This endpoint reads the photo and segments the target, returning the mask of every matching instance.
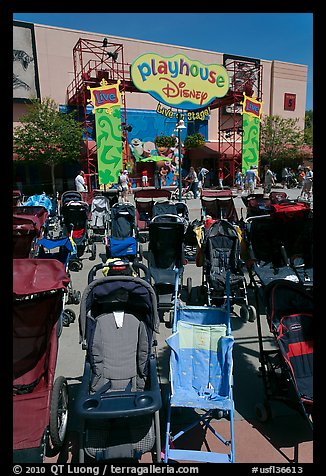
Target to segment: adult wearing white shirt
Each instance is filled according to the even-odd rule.
[[[75,186],[77,191],[82,192],[86,192],[86,189],[84,176],[84,172],[82,169],[76,177],[75,180]]]

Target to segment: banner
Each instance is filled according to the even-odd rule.
[[[119,86],[120,81],[115,85],[110,85],[103,79],[100,87],[94,88],[88,87],[92,96],[89,102],[93,103],[95,118],[96,137],[97,147],[98,171],[99,183],[105,185],[118,182],[119,171],[123,168],[122,151],[121,116],[121,104]]]
[[[262,106],[262,102],[259,101],[247,96],[243,92],[244,100],[242,103],[242,112],[243,120],[242,127],[243,131],[242,138],[242,173],[244,173],[252,166],[258,167],[259,159],[260,129]]]

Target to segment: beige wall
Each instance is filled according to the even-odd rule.
[[[80,38],[102,40],[106,37],[109,43],[123,44],[124,62],[130,64],[140,55],[146,53],[158,53],[164,56],[171,56],[177,53],[181,53],[193,59],[197,59],[205,64],[214,63],[223,64],[223,54],[215,52],[132,39],[108,36],[107,34],[96,34],[87,32],[40,25],[35,24],[35,36],[41,97],[51,97],[59,104],[65,104],[67,100],[66,95],[67,87],[74,78],[73,49]],[[273,61],[262,60],[263,68],[263,114],[277,114],[287,118],[300,118],[300,124],[303,129],[305,112],[306,96],[307,66]],[[126,107],[134,109],[156,109],[157,103],[149,94],[141,93],[126,93]],[[217,141],[218,118],[217,109],[211,113],[209,124],[209,140]],[[297,94],[295,112],[284,111],[284,93]],[[14,104],[14,126],[25,109],[23,105]],[[86,54],[83,60],[84,65],[87,60]]]

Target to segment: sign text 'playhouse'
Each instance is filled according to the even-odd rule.
[[[169,106],[187,110],[201,109],[205,107],[217,97],[224,97],[229,89],[229,79],[227,71],[222,65],[214,64],[206,65],[198,61],[192,60],[183,55],[178,54],[172,57],[165,58],[156,54],[144,54],[137,58],[131,66],[131,73],[132,79],[136,87],[142,91],[147,92],[157,100]]]

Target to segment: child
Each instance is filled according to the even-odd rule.
[[[147,187],[148,185],[148,181],[147,170],[143,170],[142,173],[142,185],[143,187]]]

